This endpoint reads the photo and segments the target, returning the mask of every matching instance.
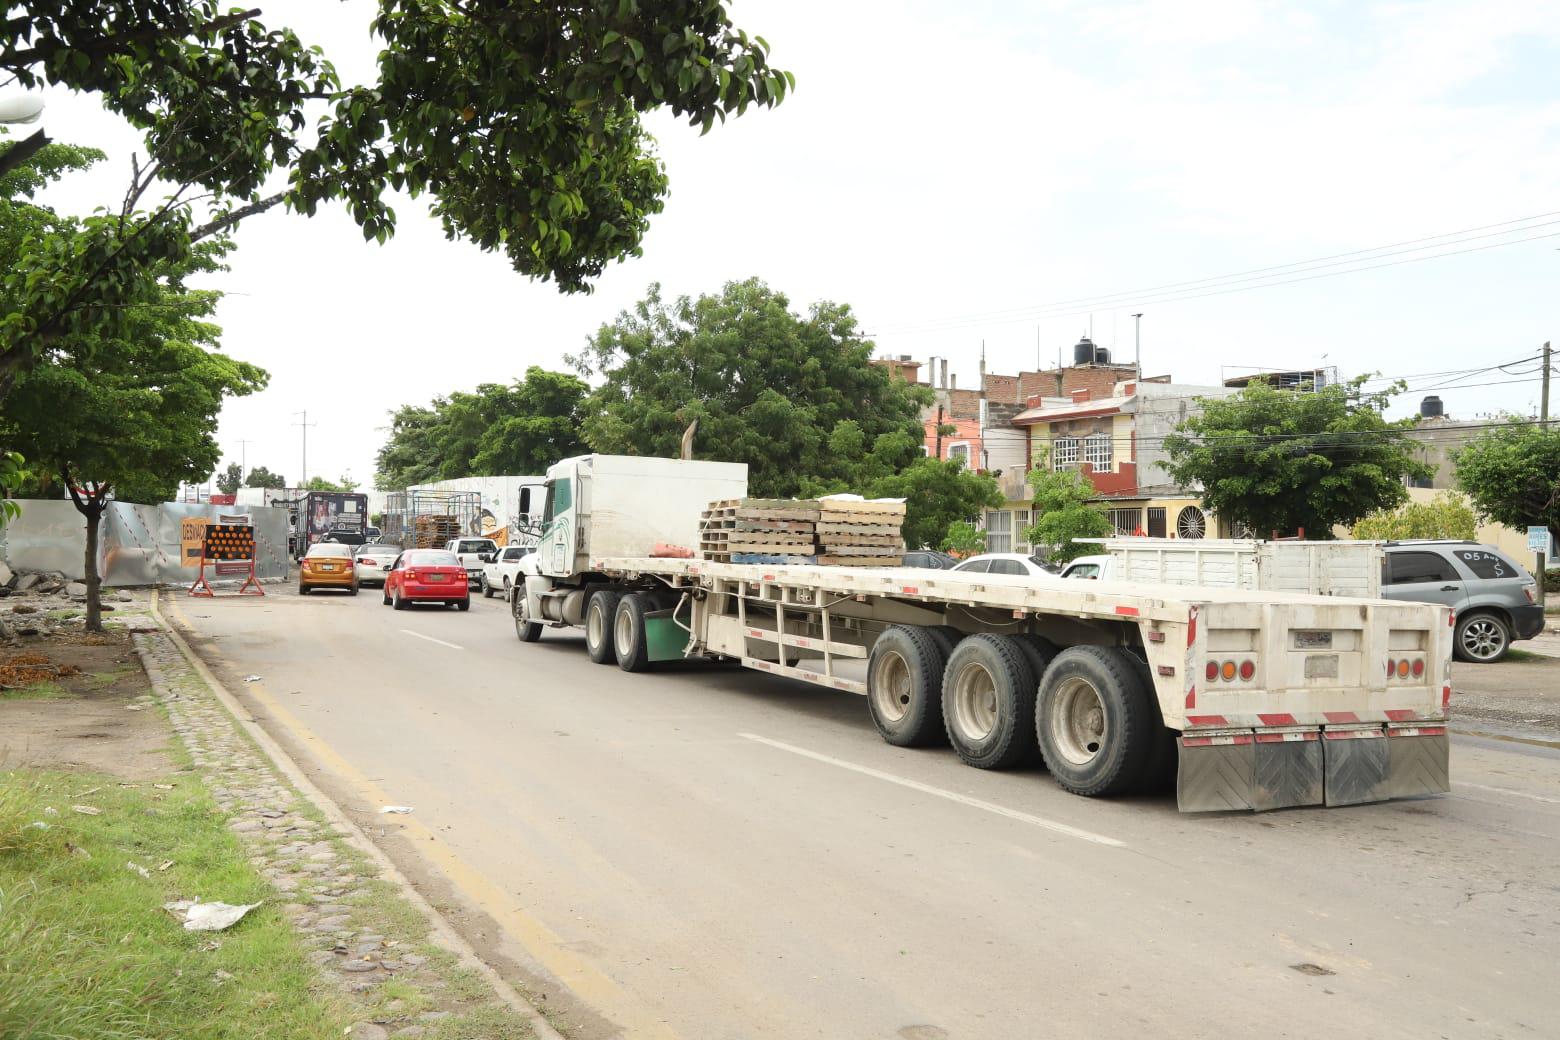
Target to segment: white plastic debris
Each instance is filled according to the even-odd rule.
[[[74,812],[85,815],[96,816],[101,814],[101,810],[91,806],[78,804],[71,807]]]
[[[150,873],[146,868],[139,865],[132,861],[127,861],[126,868],[138,874],[144,879],[150,879]]]
[[[25,829],[31,829],[46,830],[50,829],[51,825],[44,821],[34,821],[26,825]]]
[[[251,675],[244,678],[243,682],[248,683],[261,681],[262,676],[256,675]]]
[[[410,814],[414,812],[413,807],[406,806],[385,805],[378,811],[382,814]]]
[[[197,900],[181,900],[164,904],[164,908],[178,917],[182,916],[184,930],[191,931],[222,931],[234,925],[248,913],[262,904],[234,905],[219,902],[203,903]]]
[[[58,810],[51,806],[46,806],[43,811],[47,815],[58,815]]]

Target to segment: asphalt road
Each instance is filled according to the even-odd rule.
[[[1555,1035],[1560,927],[1560,750],[1475,737],[1455,740],[1451,796],[1344,809],[1301,809],[1261,815],[1180,816],[1169,797],[1095,802],[1064,794],[1039,770],[992,774],[963,767],[950,751],[897,750],[878,739],[861,698],[732,668],[680,666],[641,676],[590,664],[578,634],[547,632],[540,644],[519,644],[501,601],[476,599],[469,614],[433,608],[393,613],[373,589],[353,598],[270,589],[265,599],[164,600],[246,705],[409,870],[458,911],[467,928],[578,1036],[903,1038],[1174,1037],[1513,1037]],[[376,815],[384,803],[414,806],[413,816]]]

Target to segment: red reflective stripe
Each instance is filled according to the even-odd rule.
[[[1118,605],[1114,609],[1115,614],[1122,616],[1127,616],[1134,617],[1139,616],[1139,610],[1134,607]]]
[[[1189,715],[1187,718],[1188,723],[1194,726],[1225,726],[1229,724],[1223,715]]]
[[[761,577],[763,581],[773,581],[776,579],[776,575],[772,574],[765,574]]]
[[[1194,645],[1197,633],[1197,624],[1198,610],[1194,606],[1189,613],[1187,646],[1190,647]]]
[[[1195,684],[1188,689],[1185,701],[1185,709],[1191,709],[1196,707],[1196,693]]]
[[[1442,703],[1443,709],[1449,707],[1450,700],[1452,691],[1450,685],[1443,686],[1442,697]]]
[[[1396,722],[1409,721],[1415,720],[1419,717],[1417,711],[1408,709],[1387,709],[1384,713],[1388,720]]]
[[[1290,726],[1298,724],[1291,714],[1283,713],[1267,714],[1259,713],[1258,716],[1264,725],[1275,726]]]
[[[901,594],[910,595],[919,595],[919,588],[915,586],[905,586],[901,588]]]
[[[1337,724],[1348,723],[1356,723],[1360,721],[1356,713],[1347,711],[1341,711],[1337,712],[1323,712],[1324,716],[1329,723]]]

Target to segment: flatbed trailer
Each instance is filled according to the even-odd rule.
[[[1449,790],[1446,715],[1450,698],[1451,614],[1441,605],[1176,585],[1152,586],[889,567],[777,566],[589,553],[589,525],[543,531],[542,572],[527,576],[510,598],[518,637],[533,643],[545,627],[582,627],[591,659],[636,673],[668,659],[709,658],[864,696],[880,735],[897,746],[950,744],[968,765],[1003,769],[1042,757],[1057,783],[1076,794],[1096,797],[1173,783],[1185,812],[1354,804]],[[573,500],[603,515],[608,496],[587,487],[585,467],[574,472]],[[646,508],[633,522],[654,528],[653,510]]]

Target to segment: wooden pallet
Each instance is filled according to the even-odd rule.
[[[824,514],[851,513],[860,513],[903,517],[906,510],[906,503],[897,501],[877,500],[825,499],[818,500],[818,506]]]
[[[885,557],[846,555],[834,555],[827,554],[818,556],[817,561],[820,565],[835,566],[881,567],[892,566],[895,558]]]
[[[825,542],[821,548],[823,552],[830,555],[851,556],[896,557],[902,556],[904,552],[903,544],[869,546],[865,545],[830,543]]]
[[[815,526],[818,536],[838,536],[845,537],[868,536],[885,536],[900,537],[902,525],[882,523],[848,523],[823,520]]]
[[[812,556],[816,554],[817,548],[811,540],[783,542],[750,542],[734,539],[727,544],[731,553],[744,553],[778,555]]]
[[[812,522],[780,519],[767,519],[740,518],[733,521],[736,532],[770,532],[796,534],[811,536],[814,532],[815,526]]]

